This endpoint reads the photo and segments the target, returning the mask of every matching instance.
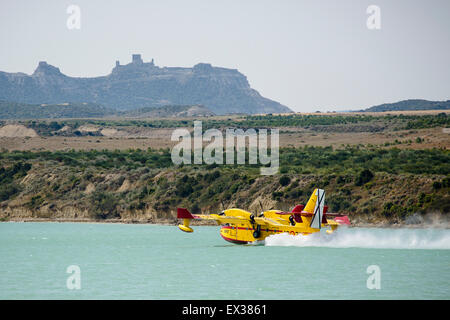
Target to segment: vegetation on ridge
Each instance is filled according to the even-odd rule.
[[[363,217],[368,220],[382,218],[400,222],[412,214],[433,211],[447,213],[450,209],[450,152],[442,149],[416,150],[385,149],[377,147],[352,147],[336,150],[330,147],[307,147],[301,148],[280,148],[280,174],[272,176],[259,176],[259,165],[195,165],[173,166],[169,149],[127,150],[32,152],[28,151],[0,152],[0,191],[3,220],[7,211],[18,206],[26,207],[36,217],[54,217],[61,213],[64,207],[70,206],[89,213],[89,217],[94,219],[125,218],[130,215],[137,219],[173,219],[176,207],[185,205],[195,212],[220,210],[229,206],[237,206],[251,211],[274,208],[287,210],[295,204],[305,202],[314,188],[319,186],[327,190],[327,201],[331,211],[349,214],[354,217]]]

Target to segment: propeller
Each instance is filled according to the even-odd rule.
[[[290,224],[293,226],[295,226],[296,222],[295,223],[293,215],[290,215],[289,218]]]

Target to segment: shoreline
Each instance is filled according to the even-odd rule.
[[[178,220],[164,220],[152,221],[120,219],[106,219],[102,220],[90,219],[79,219],[61,218],[57,219],[41,218],[12,218],[14,219],[0,220],[0,223],[6,223],[10,222],[17,223],[81,223],[104,224],[146,224],[153,225],[176,226],[181,222]],[[342,226],[345,228],[379,228],[398,229],[402,228],[409,229],[450,229],[450,225],[446,220],[444,223],[434,222],[412,223],[397,223],[381,222],[375,223],[361,222],[353,223],[349,226]],[[193,221],[191,225],[196,227],[207,226],[220,226],[216,224],[208,221]]]

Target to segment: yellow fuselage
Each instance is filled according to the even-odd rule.
[[[313,232],[317,232],[320,230],[315,230],[311,232],[292,231],[288,231],[278,230],[275,228],[261,228],[260,232],[260,236],[256,239],[252,234],[257,230],[249,226],[241,226],[231,225],[229,226],[222,226],[220,232],[221,236],[227,241],[238,244],[245,244],[259,240],[263,240],[267,237],[271,235],[282,233],[288,233],[292,235],[296,235],[301,234],[305,235]]]
[[[305,235],[321,231],[318,229],[310,228],[311,217],[302,216],[302,222],[292,225],[289,219],[290,215],[283,214],[277,210],[271,210],[263,212],[265,220],[273,218],[276,218],[279,223],[281,218],[282,223],[275,224],[258,224],[258,218],[255,218],[255,223],[248,222],[244,223],[232,223],[222,226],[219,234],[227,241],[238,244],[244,244],[256,241],[263,240],[268,236],[283,233],[287,233],[292,235],[296,235],[300,234]],[[240,209],[229,209],[224,211],[224,214],[228,216],[233,216],[238,215],[240,216],[251,215],[247,212]],[[327,230],[327,232],[331,232],[336,229],[337,225],[334,221],[330,221],[326,224],[322,224],[323,227],[331,226],[331,230]],[[259,231],[258,237],[254,236],[255,231]]]

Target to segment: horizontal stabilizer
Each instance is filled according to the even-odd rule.
[[[350,220],[349,222],[348,216],[338,216],[340,217],[336,217],[334,220],[340,224],[350,225]]]

